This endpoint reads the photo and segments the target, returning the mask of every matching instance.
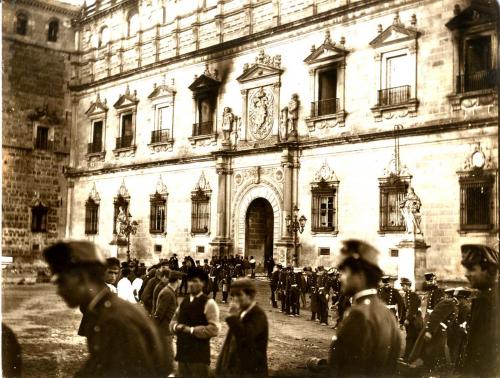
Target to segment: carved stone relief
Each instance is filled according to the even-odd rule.
[[[272,130],[274,118],[274,98],[272,89],[268,86],[253,89],[249,91],[248,100],[248,121],[250,134],[257,140],[262,140],[267,138],[270,134]]]

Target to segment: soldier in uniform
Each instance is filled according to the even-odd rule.
[[[280,270],[280,271],[278,287],[279,299],[281,303],[281,308],[280,312],[285,313],[286,313],[286,308],[287,300],[286,296],[287,276],[287,270],[288,269],[284,268]]]
[[[472,288],[479,290],[477,297],[472,300],[468,337],[468,343],[466,348],[463,369],[464,374],[472,376],[486,377],[497,376],[499,371],[499,347],[498,342],[499,338],[498,289],[498,284],[497,280],[499,259],[498,252],[487,246],[475,244],[461,245],[462,259],[461,263],[466,271],[466,276]]]
[[[427,294],[426,309],[425,314],[425,318],[430,315],[439,301],[444,298],[444,290],[438,287],[436,275],[432,271],[424,274],[425,281],[423,287]]]
[[[332,339],[328,364],[329,370],[329,376],[339,377],[352,376],[391,376],[395,374],[401,345],[401,338],[397,323],[393,315],[380,300],[377,295],[377,288],[382,272],[378,265],[379,252],[372,246],[364,242],[356,240],[346,240],[341,251],[342,260],[339,266],[342,291],[348,296],[353,296],[353,306],[340,325],[337,333]]]
[[[209,275],[210,285],[214,301],[216,298],[216,296],[219,289],[219,282],[220,276],[219,278],[220,272],[220,265],[215,265],[217,264],[213,263],[208,273]]]
[[[317,273],[313,271],[309,278],[310,293],[311,305],[311,321],[319,321],[319,300],[317,290]],[[318,316],[318,318],[315,317]]]
[[[231,269],[229,265],[226,265],[226,266],[222,268],[221,276],[222,294],[223,298],[222,299],[222,303],[227,303],[227,301],[229,293],[232,280]]]
[[[388,276],[383,276],[381,280],[382,285],[378,290],[378,295],[381,300],[385,303],[387,308],[391,310],[396,318],[398,319],[401,327],[403,327],[405,319],[405,313],[406,313],[404,301],[398,290],[393,287],[393,283],[395,278]]]
[[[53,274],[53,281],[57,286],[57,291],[71,309],[79,306],[83,309],[86,320],[82,334],[87,338],[89,358],[76,376],[81,377],[107,377],[130,376],[164,377],[172,372],[167,370],[166,354],[161,337],[154,323],[136,306],[119,298],[110,292],[105,283],[105,260],[102,254],[93,243],[86,241],[71,241],[67,242],[59,242],[47,248],[43,254]]]
[[[318,267],[319,270],[317,278],[317,283],[316,283],[318,298],[319,310],[320,324],[325,326],[328,325],[328,306],[330,287],[330,281],[326,271],[323,267]]]
[[[273,308],[278,308],[278,307],[276,299],[276,291],[278,290],[279,278],[281,268],[280,264],[273,266],[273,272],[271,273],[270,282],[271,297],[270,298],[272,305]]]
[[[289,276],[290,303],[290,312],[291,310],[290,316],[300,316],[300,297],[301,287],[303,286],[302,279],[302,274],[301,270],[297,268],[290,271]]]
[[[401,283],[404,293],[403,297],[406,311],[406,317],[404,323],[406,331],[406,341],[404,359],[407,360],[423,327],[423,320],[421,310],[421,300],[417,293],[411,290],[412,281],[407,278],[401,278]]]

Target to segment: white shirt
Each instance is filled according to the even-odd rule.
[[[117,289],[114,285],[107,283],[106,284],[111,292],[115,294],[117,294]]]
[[[136,300],[139,295],[139,292],[141,288],[143,283],[143,279],[139,278],[135,278],[133,282],[132,281],[132,286],[133,294],[135,291]]]
[[[137,302],[133,294],[133,291],[132,284],[128,278],[127,277],[123,277],[118,283],[117,287],[117,291],[118,297],[122,298],[124,300],[128,301],[132,303],[137,303]]]
[[[243,318],[256,304],[255,300],[246,310],[242,311],[240,315],[240,319],[244,319]]]

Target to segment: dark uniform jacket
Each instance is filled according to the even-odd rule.
[[[329,361],[330,375],[338,377],[365,376],[392,376],[395,372],[401,346],[401,338],[399,329],[394,316],[379,299],[375,293],[356,298],[351,309],[345,316],[339,328],[337,335],[333,339],[330,351]]]
[[[494,312],[494,295],[492,290],[487,291],[481,291],[478,295],[472,302],[468,335],[469,334],[468,342],[465,353],[464,366],[464,374],[474,376],[496,376],[500,373],[497,369],[498,350],[496,345],[495,320],[495,316],[500,316]]]
[[[217,362],[216,371],[216,377],[264,377],[268,375],[267,356],[268,332],[268,323],[266,313],[256,304],[241,320],[240,315],[227,317],[226,321],[229,327],[229,330]]]
[[[167,335],[172,335],[169,328],[170,321],[172,320],[174,314],[177,307],[177,297],[174,291],[168,285],[162,289],[158,296],[156,305],[156,309],[154,315],[156,321],[162,334]]]
[[[436,306],[444,297],[444,290],[436,286],[435,286],[429,290],[428,293],[426,305],[426,315],[429,315],[433,311]]]
[[[405,320],[406,312],[404,301],[398,290],[394,288],[389,286],[390,287],[380,287],[378,290],[378,296],[395,315],[397,307],[397,315],[399,319],[400,324],[403,324]]]
[[[83,332],[87,339],[90,358],[76,375],[78,377],[163,377],[169,374],[166,368],[166,358],[162,340],[156,326],[138,307],[119,298],[106,288],[98,294],[97,301],[95,305],[85,310],[86,321],[84,327]]]
[[[277,270],[273,272],[270,279],[270,286],[272,291],[276,291],[278,287],[280,272],[281,271]]]
[[[157,277],[152,277],[147,283],[145,287],[141,297],[140,298],[144,305],[144,306],[148,312],[149,313],[151,313],[153,306],[153,296],[154,290],[156,286],[160,281]]]
[[[151,313],[153,316],[156,310],[156,306],[159,293],[161,292],[164,287],[166,287],[167,283],[160,280],[160,281],[155,287],[153,291],[152,306]]]
[[[406,320],[411,324],[417,322],[422,324],[422,317],[420,308],[421,306],[421,300],[418,294],[413,291],[409,290],[405,292],[403,297],[406,311]]]

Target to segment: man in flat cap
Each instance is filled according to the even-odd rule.
[[[406,341],[404,359],[407,360],[414,346],[419,334],[423,327],[423,320],[421,310],[421,300],[418,294],[411,289],[412,283],[410,279],[403,277],[400,281],[404,293],[403,298],[406,310],[406,317],[404,324],[406,331]]]
[[[159,327],[161,333],[165,339],[165,348],[167,352],[166,355],[172,358],[168,361],[170,368],[173,372],[173,334],[171,331],[169,326],[178,305],[176,292],[179,286],[184,273],[174,270],[161,272],[164,280],[166,275],[167,285],[159,292],[155,308],[154,317]]]
[[[229,315],[226,319],[229,329],[217,362],[216,373],[216,377],[264,377],[268,375],[267,358],[268,330],[268,323],[266,314],[256,302],[255,298],[256,294],[256,289],[255,284],[251,279],[243,278],[235,281],[231,288],[231,295],[234,300],[229,309]]]
[[[330,370],[329,375],[341,377],[348,376],[391,376],[395,373],[401,346],[401,337],[398,325],[392,313],[380,300],[377,295],[377,286],[383,273],[378,264],[378,258],[379,252],[372,246],[362,241],[356,240],[346,240],[341,250],[342,260],[339,265],[341,285],[341,290],[347,295],[353,295],[353,302],[350,311],[345,315],[336,335],[332,339],[328,364]]]
[[[177,337],[177,351],[175,359],[178,363],[180,377],[208,377],[210,361],[210,339],[218,335],[220,330],[219,317],[219,309],[215,301],[203,293],[203,287],[207,284],[208,276],[201,268],[193,267],[188,270],[187,276],[188,294],[181,302],[176,311],[170,324],[170,329]]]
[[[162,377],[169,373],[166,368],[163,344],[156,327],[139,308],[119,298],[110,292],[105,283],[106,261],[94,244],[86,241],[57,242],[44,251],[44,256],[50,267],[53,274],[53,281],[57,286],[57,291],[71,309],[79,306],[83,309],[86,319],[84,333],[88,340],[89,358],[76,377],[133,377],[137,376]]]
[[[464,361],[463,373],[473,376],[497,376],[499,372],[498,356],[500,352],[498,345],[498,289],[497,285],[498,267],[498,252],[487,246],[476,244],[461,245],[462,259],[461,263],[466,271],[465,276],[469,281],[472,288],[480,290],[478,296],[472,301],[469,328],[469,336]]]

